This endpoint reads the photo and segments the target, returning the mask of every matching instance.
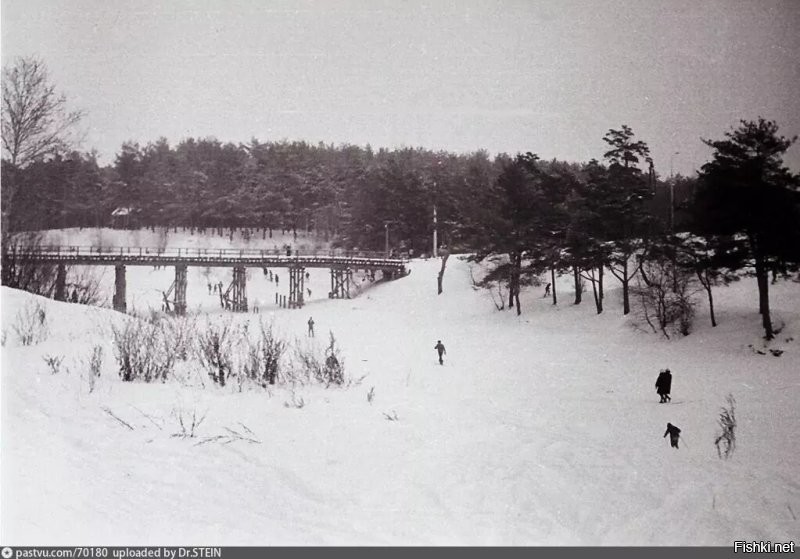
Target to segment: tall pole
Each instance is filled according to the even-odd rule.
[[[389,223],[385,222],[385,255],[388,259],[389,253]]]

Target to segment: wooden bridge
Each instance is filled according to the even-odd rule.
[[[330,298],[349,298],[353,271],[358,270],[381,273],[383,279],[394,279],[408,275],[405,258],[387,257],[384,253],[340,250],[313,251],[241,249],[169,248],[68,246],[38,246],[34,247],[17,247],[13,254],[14,262],[52,264],[58,265],[54,298],[66,301],[66,265],[115,266],[115,290],[113,298],[113,308],[122,312],[126,312],[126,266],[175,266],[175,279],[164,295],[165,308],[178,314],[185,314],[187,306],[186,300],[187,270],[188,266],[203,267],[233,267],[233,280],[224,293],[220,291],[221,302],[226,309],[245,313],[248,309],[246,293],[246,268],[289,268],[288,299],[285,304],[290,308],[301,308],[304,303],[305,268],[329,268],[331,276]]]

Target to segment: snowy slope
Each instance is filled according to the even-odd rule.
[[[621,313],[617,289],[608,289],[606,313],[596,316],[591,301],[572,306],[569,277],[559,280],[560,305],[553,307],[534,287],[523,297],[523,315],[496,311],[487,292],[473,290],[466,261],[450,258],[442,295],[436,295],[437,260],[412,262],[410,277],[371,287],[353,300],[314,300],[302,310],[283,310],[265,304],[259,317],[270,318],[286,337],[304,340],[308,317],[314,315],[319,346],[330,329],[341,343],[349,376],[362,382],[344,389],[309,387],[268,391],[189,387],[176,382],[152,385],[121,383],[113,361],[108,324],[129,319],[107,310],[42,300],[51,323],[48,340],[21,348],[12,330],[15,315],[35,297],[3,288],[2,417],[1,540],[7,544],[280,544],[729,545],[734,539],[784,541],[797,538],[800,507],[800,465],[796,449],[800,387],[800,288],[788,282],[773,287],[773,305],[784,328],[772,346],[786,351],[780,358],[753,352],[760,342],[754,283],[747,281],[717,291],[720,327],[712,329],[701,309],[692,336],[670,342],[636,329]],[[718,410],[729,392],[737,398],[738,448],[730,461],[719,460],[713,443]],[[673,404],[659,406],[653,385],[659,368],[673,369]],[[103,376],[90,394],[86,363],[94,343],[105,347]],[[179,416],[193,412],[208,413],[195,438],[177,438]],[[198,442],[245,428],[260,442]],[[684,430],[681,450],[673,450],[662,436],[668,420]],[[191,276],[189,299],[202,302],[205,282]],[[65,355],[61,372],[52,375],[42,356]],[[439,366],[433,346],[439,338],[448,347],[444,366]],[[301,409],[285,405],[294,398],[306,402]],[[238,321],[258,320],[250,314],[234,317]],[[271,287],[251,284],[250,293]]]

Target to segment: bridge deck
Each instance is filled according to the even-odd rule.
[[[404,271],[407,260],[402,258],[389,258],[383,253],[330,250],[326,251],[294,251],[288,256],[285,251],[265,249],[228,249],[174,248],[166,249],[138,247],[46,246],[19,248],[14,255],[19,261],[92,265],[118,265],[149,266],[156,265],[165,266],[180,265],[210,267],[288,267],[329,268],[345,267],[363,269]]]

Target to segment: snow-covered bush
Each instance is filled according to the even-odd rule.
[[[340,386],[345,384],[345,373],[344,366],[334,334],[329,332],[330,341],[322,356],[316,346],[303,346],[298,344],[295,349],[296,365],[300,366],[292,371],[290,380],[294,382],[307,382],[312,380],[329,386],[333,384]]]
[[[96,268],[88,266],[74,267],[70,272],[74,274],[68,285],[68,290],[67,297],[69,301],[81,304],[100,306],[103,300],[101,285],[102,272],[98,272]]]
[[[181,407],[173,409],[172,414],[177,420],[180,431],[172,434],[172,437],[188,438],[192,438],[196,437],[197,431],[207,416],[207,411],[199,415],[195,407],[189,412]]]
[[[641,269],[642,274],[637,278],[637,285],[631,290],[640,302],[638,313],[640,318],[649,325],[653,332],[660,332],[668,338],[673,334],[689,335],[695,313],[695,306],[692,277],[690,274],[675,269],[670,263],[651,260],[642,264]]]
[[[293,366],[286,370],[282,376],[282,380],[288,384],[305,384],[310,382],[321,375],[323,364],[318,349],[311,345],[301,345],[298,341],[294,348],[294,355]]]
[[[344,384],[345,380],[344,364],[339,349],[336,344],[336,340],[332,331],[329,334],[329,344],[325,351],[326,358],[322,372],[322,377],[316,379],[328,385],[333,384],[340,385]]]
[[[729,394],[726,399],[728,406],[723,406],[720,411],[718,422],[720,426],[720,433],[715,440],[715,444],[719,457],[727,459],[732,455],[735,449],[736,441],[735,431],[736,427],[735,408],[735,401],[732,394]]]
[[[114,353],[119,366],[119,374],[123,381],[128,382],[136,380],[151,382],[159,380],[164,381],[172,371],[176,356],[172,349],[169,338],[165,333],[162,320],[144,320],[133,318],[125,322],[123,326],[112,326],[114,341]]]
[[[274,331],[272,324],[266,325],[259,321],[260,331],[259,339],[255,343],[248,341],[248,358],[244,367],[244,375],[249,379],[256,382],[263,387],[277,383],[281,369],[281,361],[286,349],[286,342],[279,338]]]
[[[2,264],[0,268],[2,284],[13,288],[20,289],[39,295],[50,297],[54,292],[58,267],[56,264],[36,262],[22,259],[20,255],[25,251],[38,248],[42,245],[44,235],[40,232],[17,232],[9,235],[2,241]]]
[[[102,366],[103,360],[103,348],[99,345],[95,345],[92,350],[92,354],[89,361],[89,367],[92,378],[100,377],[101,373]]]
[[[163,330],[166,337],[166,342],[174,353],[177,359],[185,361],[189,358],[190,350],[192,346],[192,337],[196,334],[197,320],[195,315],[173,316],[164,317],[163,315],[158,315],[158,320],[163,321]]]
[[[47,314],[44,306],[37,301],[29,301],[25,306],[18,311],[15,322],[12,326],[18,338],[20,344],[24,346],[37,344],[45,340],[48,335],[48,331]]]
[[[212,381],[221,386],[225,386],[226,381],[234,369],[234,357],[233,353],[235,331],[230,322],[218,323],[209,321],[203,330],[199,333],[196,346],[198,359]]]
[[[57,374],[60,372],[60,368],[64,358],[64,356],[45,355],[43,358],[50,370],[51,374]]]

